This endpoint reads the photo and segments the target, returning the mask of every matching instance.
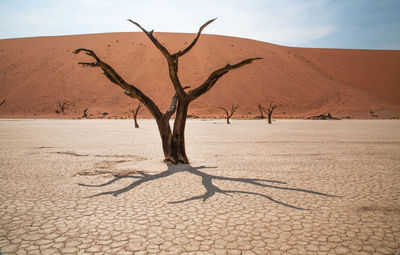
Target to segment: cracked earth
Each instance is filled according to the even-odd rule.
[[[142,128],[134,129],[130,120],[0,120],[0,253],[6,254],[396,254],[400,249],[400,121],[356,120],[326,121],[279,120],[268,126],[264,121],[233,121],[228,127],[223,120],[188,120],[186,134],[187,152],[192,165],[171,166],[163,164],[160,140],[154,120],[139,120]]]

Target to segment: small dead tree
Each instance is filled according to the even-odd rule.
[[[143,106],[141,105],[143,104],[139,103],[136,108],[137,109],[131,109],[131,111],[133,115],[135,128],[139,128],[139,126],[137,122],[137,118],[138,112],[139,112],[141,107]]]
[[[171,102],[170,108],[163,114],[159,108],[151,99],[135,86],[127,82],[108,64],[100,59],[95,52],[89,49],[81,48],[77,49],[72,53],[77,54],[83,52],[95,60],[92,62],[79,62],[78,64],[88,67],[98,67],[102,69],[104,74],[110,81],[123,89],[126,95],[141,102],[149,111],[155,119],[160,133],[165,160],[174,164],[183,163],[188,164],[189,162],[186,154],[185,145],[185,136],[184,132],[185,128],[189,104],[213,88],[217,81],[231,70],[239,68],[251,63],[255,60],[262,58],[249,58],[241,61],[235,64],[228,64],[212,72],[204,82],[197,87],[188,92],[185,92],[178,75],[179,58],[183,56],[191,50],[197,42],[203,29],[216,19],[212,19],[203,24],[192,42],[184,49],[171,54],[166,47],[154,36],[154,30],[148,31],[135,21],[128,20],[142,31],[162,54],[165,58],[168,65],[169,76],[175,90],[175,94]],[[176,116],[172,130],[169,121],[171,117],[176,111]]]
[[[58,114],[61,113],[65,114],[65,111],[67,108],[71,103],[67,100],[58,100],[56,104],[59,109],[57,109],[54,111]]]
[[[88,109],[86,107],[83,112],[83,113],[82,117],[85,118],[87,118],[88,117],[87,112]]]
[[[230,111],[229,113],[228,110],[223,107],[216,107],[219,109],[223,110],[226,114],[227,125],[228,124],[230,124],[230,120],[229,122],[230,119],[238,108],[239,108],[239,106],[235,106],[233,103]]]
[[[265,119],[265,116],[263,114],[263,108],[261,104],[258,104],[257,106],[260,112],[260,119]]]
[[[0,106],[4,104],[6,101],[6,99],[4,99],[0,104]]]
[[[272,116],[273,112],[276,108],[280,106],[281,105],[277,105],[273,102],[272,101],[267,109],[262,107],[262,109],[267,115],[268,120],[268,124],[272,124]]]

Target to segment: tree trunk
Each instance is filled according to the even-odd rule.
[[[172,137],[172,145],[171,143],[172,154],[175,161],[175,163],[182,163],[186,164],[190,163],[186,155],[185,146],[185,138],[184,134],[186,122],[188,107],[189,103],[183,99],[182,101],[179,98],[177,107],[176,118],[174,124],[173,132]]]
[[[258,105],[258,106],[260,113],[260,119],[264,119],[265,118],[263,114],[263,109],[261,105]]]
[[[176,114],[176,118],[174,122],[173,132],[171,132],[170,124],[168,119],[160,120],[156,119],[158,126],[161,138],[164,155],[164,161],[173,163],[174,164],[180,163],[189,164],[185,149],[185,139],[184,135],[187,113],[188,107],[188,103],[181,103],[179,99]]]
[[[229,119],[231,118],[227,117],[227,124],[231,124],[230,123]]]
[[[137,120],[137,116],[135,113],[134,118],[134,122],[135,128],[139,128],[139,126]]]
[[[272,112],[270,113],[268,113],[268,124],[272,124]]]
[[[156,119],[158,126],[162,142],[162,146],[164,155],[164,161],[174,163],[174,159],[172,155],[172,135],[169,123],[170,122],[166,119],[160,120]]]

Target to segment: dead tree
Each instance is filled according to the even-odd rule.
[[[216,19],[212,19],[202,25],[193,41],[184,49],[174,53],[170,53],[167,49],[155,36],[153,30],[148,31],[135,21],[127,20],[139,28],[140,28],[165,58],[168,64],[169,76],[174,88],[176,96],[176,100],[174,101],[175,95],[173,98],[169,109],[164,114],[152,100],[134,85],[127,82],[108,64],[100,59],[93,50],[82,48],[77,49],[72,53],[77,54],[83,51],[89,56],[94,59],[94,62],[79,62],[80,65],[90,67],[98,67],[102,69],[104,74],[110,81],[123,89],[126,95],[138,100],[146,107],[155,119],[160,133],[165,160],[167,162],[189,164],[185,149],[185,137],[184,133],[189,104],[213,88],[213,87],[219,79],[231,70],[242,67],[262,58],[249,58],[234,64],[229,64],[212,72],[204,82],[197,87],[187,92],[185,92],[178,76],[178,70],[179,58],[183,56],[191,50],[197,42],[203,29]],[[172,130],[169,121],[171,117],[176,111],[176,116]]]
[[[0,104],[0,106],[4,104],[6,101],[6,99],[4,99]]]
[[[228,110],[223,107],[219,107],[217,108],[223,110],[226,114],[227,125],[228,124],[230,124],[230,120],[229,122],[230,119],[238,108],[239,108],[239,106],[235,106],[233,103],[229,114]]]
[[[54,111],[58,114],[61,113],[65,114],[66,107],[67,108],[70,104],[71,103],[67,100],[62,100],[64,101],[58,100],[57,103],[56,103],[59,109],[57,109]]]
[[[312,116],[307,119],[318,120],[340,120],[340,118],[333,117],[329,111],[328,114],[321,114],[316,116]]]
[[[87,118],[88,117],[87,112],[87,110],[89,109],[85,108],[82,116],[83,118]]]
[[[137,118],[138,112],[139,112],[141,107],[143,106],[141,105],[143,104],[139,103],[136,108],[137,109],[132,109],[131,111],[133,115],[135,128],[139,128],[139,126],[137,122]]]
[[[261,104],[258,104],[257,106],[260,112],[260,119],[265,119],[265,116],[263,114],[263,108]]]
[[[268,124],[272,124],[272,115],[274,110],[278,107],[280,106],[278,105],[277,105],[272,102],[271,102],[268,108],[266,109],[262,107],[263,111],[267,114],[268,122]]]

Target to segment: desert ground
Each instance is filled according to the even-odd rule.
[[[232,125],[227,125],[224,120],[188,120],[186,131],[186,147],[191,164],[174,166],[164,164],[159,135],[154,120],[139,120],[140,128],[135,129],[131,120],[84,120],[2,119],[0,123],[0,248],[1,254],[396,254],[400,248],[400,120],[343,120],[339,121],[279,120],[268,126],[264,120],[231,120]]]

